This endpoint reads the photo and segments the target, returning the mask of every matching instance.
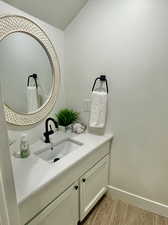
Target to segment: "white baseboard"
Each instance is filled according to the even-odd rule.
[[[108,184],[108,189],[113,199],[119,199],[127,202],[138,207],[148,211],[153,212],[162,216],[164,216],[168,217],[168,205],[165,205],[158,202],[153,201],[149,199],[142,197],[138,195],[133,194],[109,185]]]

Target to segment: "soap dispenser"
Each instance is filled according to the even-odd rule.
[[[20,144],[20,157],[22,158],[26,158],[30,155],[29,144],[28,139],[28,135],[27,134],[23,134],[21,135]]]

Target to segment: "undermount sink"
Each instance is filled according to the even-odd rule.
[[[35,155],[44,160],[48,162],[49,163],[55,163],[70,153],[76,150],[81,146],[83,145],[82,143],[75,141],[69,138],[67,138],[55,144],[54,144],[47,148],[40,150],[35,153]]]

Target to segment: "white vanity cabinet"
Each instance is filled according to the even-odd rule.
[[[108,162],[109,158],[107,157],[106,157],[98,163],[91,169],[80,178],[80,221],[82,221],[85,217],[95,205],[106,192],[107,191],[108,179]]]
[[[77,225],[79,221],[82,221],[96,204],[100,199],[106,192],[109,178],[109,163],[111,155],[111,143],[112,139],[108,139],[108,140],[98,146],[94,148],[94,145],[88,144],[88,148],[93,149],[90,153],[85,155],[82,160],[78,161],[72,166],[68,169],[63,172],[56,179],[52,179],[46,186],[37,192],[33,194],[22,203],[19,206],[21,218],[21,225]],[[88,136],[91,139],[89,144],[95,136]],[[87,150],[86,146],[83,151]],[[81,154],[83,153],[81,149]]]
[[[60,196],[47,207],[38,215],[30,222],[26,225],[73,225],[77,225],[77,224],[79,220],[79,187],[78,183],[76,183],[69,188]]]
[[[54,201],[51,203],[40,213],[30,222],[25,225],[57,225],[55,224],[62,225],[77,225],[79,221],[82,221],[90,211],[107,191],[108,179],[108,167],[109,157],[108,155],[102,159],[94,166],[78,179],[78,181],[69,188],[63,193]]]

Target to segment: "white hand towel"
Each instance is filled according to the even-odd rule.
[[[44,87],[40,81],[40,79],[38,79],[38,89],[39,93],[38,91],[39,97],[39,105],[41,106],[45,103],[49,96],[49,92],[47,95],[46,92],[46,91]]]
[[[95,128],[103,128],[105,125],[106,118],[107,104],[107,92],[92,91],[91,104],[90,121],[89,123],[90,127]]]
[[[35,111],[39,108],[39,100],[38,91],[36,87],[34,86],[28,86],[27,89],[27,112],[30,113],[34,112]]]

